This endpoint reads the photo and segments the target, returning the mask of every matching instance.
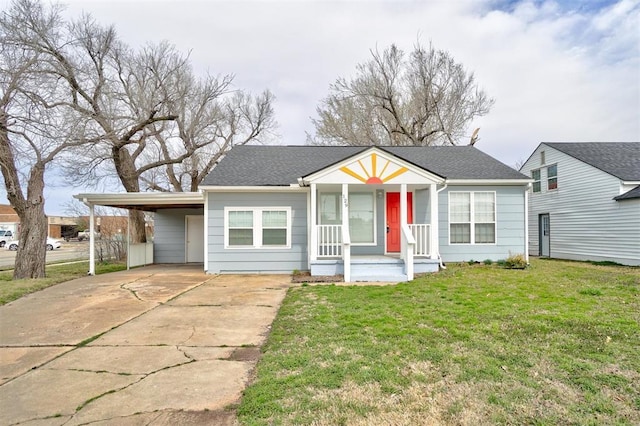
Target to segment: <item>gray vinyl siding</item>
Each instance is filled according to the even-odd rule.
[[[419,224],[430,224],[430,213],[429,202],[430,198],[429,190],[416,190],[414,193],[414,223]]]
[[[186,226],[185,215],[204,215],[204,208],[194,208],[192,209],[162,209],[157,211],[154,215],[154,263],[185,263],[185,244]]]
[[[539,241],[538,218],[540,214],[548,213],[550,218],[550,256],[556,258],[583,260],[612,261],[629,265],[640,265],[640,200],[635,199],[620,201],[612,200],[622,192],[620,179],[546,145],[541,145],[532,155],[522,168],[523,173],[530,175],[532,170],[541,169],[541,193],[530,193],[529,210],[529,231],[530,251],[531,255],[539,255]],[[546,183],[547,174],[546,165],[558,164],[558,186],[556,190],[548,191]],[[539,152],[545,150],[546,164],[541,166]]]
[[[511,254],[525,254],[525,205],[524,201],[526,186],[450,186],[439,193],[439,232],[440,254],[445,262],[459,262],[472,260],[481,261],[488,259],[495,261],[507,258]],[[449,244],[449,199],[448,194],[452,191],[462,191],[479,192],[490,191],[496,193],[496,244]]]
[[[240,193],[208,192],[208,221],[205,225],[208,236],[208,262],[207,269],[208,273],[290,273],[294,270],[308,270],[307,240],[308,235],[307,220],[307,192],[244,192]],[[262,249],[224,249],[224,207],[291,207],[291,248],[283,249],[276,248]]]

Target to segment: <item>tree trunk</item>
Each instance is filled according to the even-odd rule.
[[[7,123],[7,115],[3,107],[0,111],[0,168],[3,176],[8,199],[19,217],[21,222],[19,247],[15,262],[13,279],[32,278],[43,278],[45,274],[45,262],[46,248],[45,244],[47,233],[47,221],[44,211],[44,165],[38,162],[31,168],[27,189],[27,198],[25,199],[20,183],[15,160],[9,139]]]
[[[119,148],[114,146],[112,149],[112,156],[117,173],[120,180],[127,192],[139,192],[140,188],[139,181],[134,162],[126,147]],[[144,216],[143,212],[136,210],[130,211],[130,237],[132,243],[146,243],[146,232]]]
[[[44,210],[44,199],[42,195],[45,180],[41,179],[38,184],[39,188],[34,188],[34,183],[31,178],[30,181],[25,209],[16,209],[20,218],[20,222],[19,245],[16,257],[14,270],[13,279],[34,278],[44,278],[45,276],[47,225],[47,220]]]

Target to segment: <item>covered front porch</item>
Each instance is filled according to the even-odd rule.
[[[340,164],[302,179],[300,183],[310,187],[309,208],[309,265],[312,276],[343,274],[345,282],[358,281],[392,281],[413,280],[415,273],[436,272],[440,264],[438,241],[438,191],[444,188],[444,178],[421,169],[377,148],[373,148]]]

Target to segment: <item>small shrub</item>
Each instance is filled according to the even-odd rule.
[[[294,276],[297,276],[301,274],[301,273],[298,269],[294,269],[292,272],[293,277]]]
[[[486,259],[482,262],[486,265],[492,265],[493,263],[494,262],[490,259]]]
[[[473,265],[477,263],[475,260],[472,259],[468,261],[469,266],[470,265]]]
[[[511,254],[505,261],[504,267],[508,269],[526,269],[527,263],[524,254]]]

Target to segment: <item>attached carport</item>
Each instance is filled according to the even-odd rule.
[[[149,212],[156,212],[156,218],[163,218],[161,230],[155,227],[155,236],[166,242],[167,253],[163,253],[163,263],[184,263],[197,262],[200,258],[204,259],[204,244],[205,240],[204,225],[204,196],[201,192],[149,193],[81,193],[73,196],[89,207],[90,248],[89,253],[89,275],[95,275],[95,206],[102,206]],[[155,254],[160,248],[155,242],[146,244],[131,244],[129,235],[127,231],[127,267],[154,263]],[[194,240],[197,249],[190,249],[189,241]],[[180,260],[181,246],[184,256]],[[180,218],[184,227],[180,228]],[[200,249],[202,243],[201,253],[197,253]]]

